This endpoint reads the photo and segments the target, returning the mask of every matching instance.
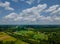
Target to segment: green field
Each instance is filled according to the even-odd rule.
[[[0,32],[0,41],[4,42],[2,44],[9,44],[12,41],[15,42],[15,44],[29,44],[21,40],[18,40],[15,38],[7,34],[5,32]],[[1,43],[0,44],[1,44]],[[13,44],[13,43],[12,44]]]

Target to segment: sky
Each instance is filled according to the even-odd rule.
[[[0,25],[26,25],[24,24],[29,25],[60,25],[60,0],[0,0]]]

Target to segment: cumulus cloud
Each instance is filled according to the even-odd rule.
[[[30,5],[36,0],[29,0],[25,2],[28,3]]]
[[[31,20],[29,21],[34,21],[38,18],[40,17],[41,10],[42,11],[48,6],[45,4],[41,5],[40,3],[37,7],[33,7],[22,11],[22,13],[20,13],[20,17],[21,17],[25,18],[23,19],[28,21]],[[17,17],[17,19],[18,21],[19,17]]]
[[[59,12],[60,11],[59,6],[60,5],[54,5],[50,7],[47,9],[45,8],[47,8],[47,4],[40,4],[36,6],[31,8],[26,9],[19,13],[20,14],[14,13],[14,12],[9,14],[4,17],[4,20],[7,20],[8,23],[8,21],[11,22],[15,21],[13,22],[19,22],[19,23],[23,22],[32,24],[32,22],[38,24],[51,24],[54,23],[52,24],[56,23],[59,24],[60,20],[60,16],[55,15],[51,16],[52,15],[46,16],[42,15],[41,13],[45,11],[45,12],[49,13],[47,12],[54,12],[55,11]],[[54,8],[55,6],[55,10]],[[56,13],[57,12],[55,12],[55,13]],[[45,15],[46,15],[46,14],[45,13]]]
[[[0,7],[6,8],[4,9],[6,10],[13,10],[11,11],[15,10],[11,7],[10,6],[10,2],[5,1],[4,3],[2,2],[0,2]]]
[[[60,21],[60,17],[55,17],[55,20]]]
[[[33,2],[34,4],[34,1],[36,1],[38,4],[40,1],[40,0],[29,0],[25,2],[28,3],[30,6]]]
[[[55,10],[60,6],[58,5],[54,5],[50,7],[45,11],[47,12],[51,12]]]
[[[23,10],[19,15],[16,15],[16,13],[12,13],[6,16],[5,17],[5,18],[10,19],[14,18],[12,19],[15,21],[23,21],[32,22],[36,22],[38,20],[51,20],[50,17],[47,17],[40,15],[43,10],[44,12],[44,9],[48,6],[45,4],[40,4],[36,7],[34,7]],[[17,16],[17,17],[16,18],[16,16]]]
[[[17,17],[17,14],[13,12],[13,13],[8,14],[10,15],[5,16],[6,19],[12,19]]]
[[[60,13],[60,5],[54,5],[50,7],[46,10],[44,11],[46,12],[50,12],[50,14],[55,15],[58,13],[59,15]]]
[[[52,14],[60,14],[60,6],[59,8],[51,13]]]

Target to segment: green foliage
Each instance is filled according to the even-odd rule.
[[[16,34],[28,37],[32,37],[33,36],[35,32],[31,31],[27,31],[21,30],[23,31],[16,32]]]
[[[34,29],[32,28],[28,28],[28,31],[27,28],[23,28],[17,27],[18,28],[12,27],[14,28],[5,28],[7,29],[2,32],[0,32],[0,37],[4,36],[8,36],[9,37],[10,35],[10,38],[4,40],[3,38],[3,41],[0,41],[0,44],[60,44],[60,28],[38,28]],[[11,40],[15,40],[16,41],[13,41]],[[25,31],[25,29],[26,29],[26,30]],[[15,39],[13,39],[13,38],[14,38]],[[5,43],[5,41],[6,41],[6,42]]]
[[[34,39],[39,40],[48,40],[48,36],[44,35],[46,34],[39,33],[37,35],[36,33],[33,37]]]

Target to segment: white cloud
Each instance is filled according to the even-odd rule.
[[[54,5],[50,7],[46,10],[44,11],[48,12],[52,12],[56,10],[59,6],[60,5]]]
[[[33,1],[36,1],[38,3],[41,1],[39,0],[11,0],[15,2],[23,1],[30,5],[35,2]]]
[[[53,18],[50,16],[46,16],[48,17],[43,16],[42,15],[41,20],[46,21],[54,21],[50,18]]]
[[[13,20],[16,21],[20,20],[20,21],[24,18],[22,17],[18,17]]]
[[[55,20],[60,21],[60,17],[55,17]]]
[[[28,3],[30,5],[36,0],[29,0],[25,2]]]
[[[38,4],[40,1],[40,0],[29,0],[25,2],[28,3],[30,6],[33,2],[34,4],[34,1],[36,1]]]
[[[12,10],[13,12],[14,9],[10,7],[10,2],[6,2],[8,1],[4,2],[6,3],[0,2],[0,7],[6,8],[4,9],[6,10]]]
[[[14,13],[11,13],[3,18],[7,19],[13,19],[17,17],[18,15],[17,14],[13,12]]]
[[[44,11],[46,12],[50,12],[51,15],[55,15],[60,14],[60,5],[54,5],[50,7],[46,10]]]
[[[52,14],[60,14],[60,6],[59,8],[51,13]]]
[[[60,22],[60,16],[56,16],[56,15],[52,17],[54,21],[56,21]]]
[[[55,15],[51,16],[52,15],[46,16],[42,15],[41,13],[45,11],[48,12],[46,13],[53,11],[51,12],[57,11],[59,12],[60,10],[58,5],[54,5],[48,8],[48,9],[50,10],[48,11],[46,10],[47,6],[47,4],[40,4],[35,7],[29,8],[24,10],[19,14],[12,12],[14,13],[10,13],[10,14],[5,16],[4,19],[5,21],[6,19],[8,23],[8,20],[10,22],[14,22],[12,21],[20,23],[23,22],[24,24],[24,22],[28,24],[28,23],[33,24],[31,22],[38,24],[57,24],[55,23],[60,24],[60,16]],[[55,7],[55,9],[49,9],[49,8],[52,8]],[[57,8],[58,8],[58,9],[57,10]],[[57,12],[55,12],[55,13],[56,13]],[[45,13],[45,15],[46,15],[46,14]]]
[[[40,17],[40,13],[48,6],[46,4],[42,4],[41,6],[40,3],[37,7],[33,7],[22,11],[22,14],[21,12],[19,17],[17,17],[18,20],[20,16],[21,17],[25,18],[22,20],[26,20],[30,21],[28,20],[32,21],[33,20],[34,21],[38,18]]]
[[[42,4],[40,4],[36,7],[29,8],[25,10],[24,10],[18,15],[15,13],[11,13],[3,18],[8,19],[14,19],[16,21],[20,21],[22,19],[24,21],[36,21],[36,19],[40,17],[40,13],[48,6],[45,4],[40,5]]]

